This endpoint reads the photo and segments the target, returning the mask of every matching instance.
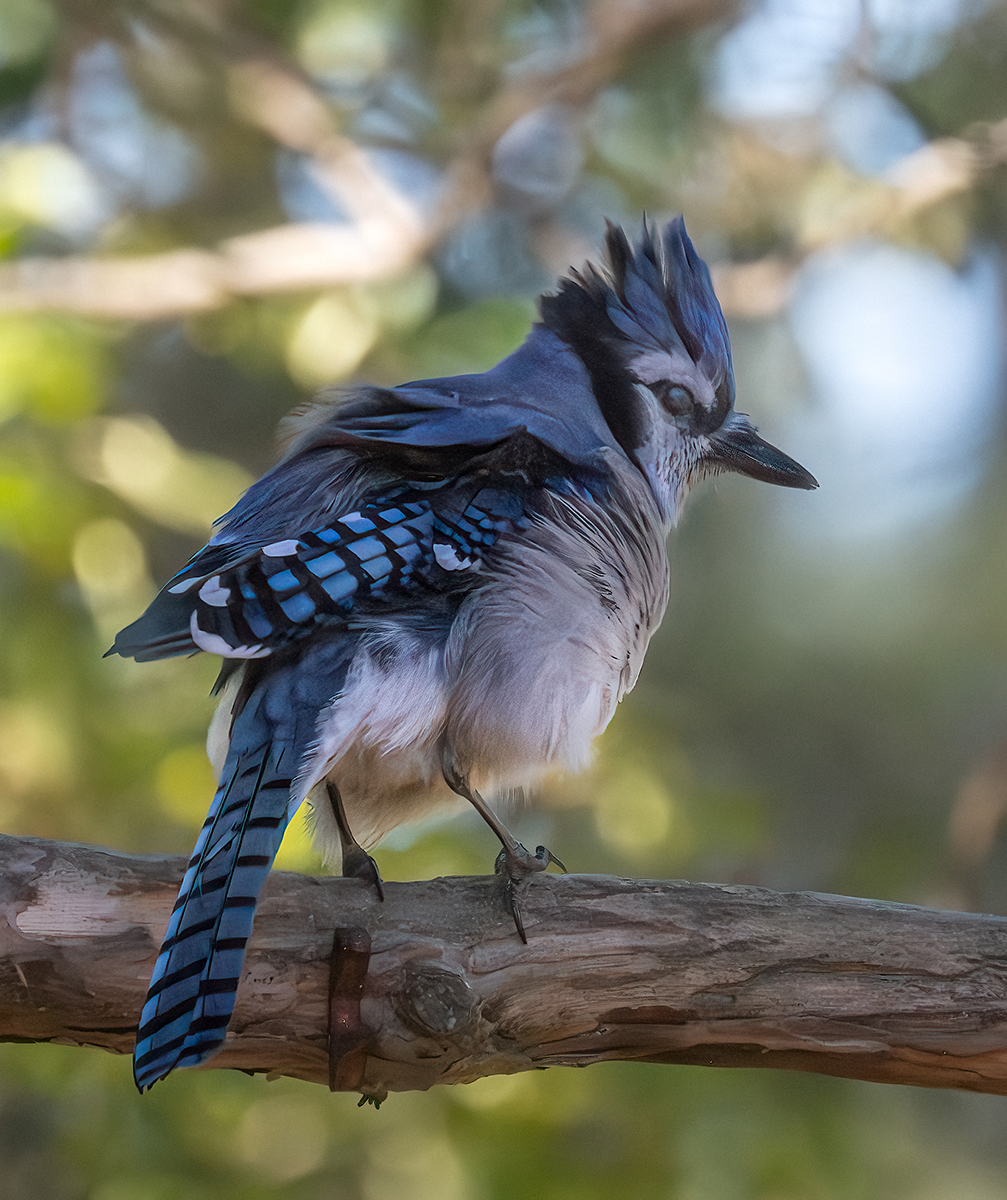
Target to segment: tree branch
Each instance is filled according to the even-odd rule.
[[[585,1065],[607,1059],[793,1069],[879,1081],[1007,1094],[1007,919],[811,893],[780,894],[756,888],[583,876],[541,876],[530,880],[522,902],[530,943],[522,945],[504,908],[501,880],[490,877],[387,884],[384,904],[359,880],[273,873],[265,889],[226,1047],[209,1064],[327,1083],[329,1028],[334,1032],[334,1086],[375,1096],[553,1065]],[[149,976],[185,864],[181,857],[132,857],[81,845],[0,836],[0,1040],[88,1045],[128,1054]],[[329,976],[334,930],[339,930],[340,952]]]
[[[187,246],[159,254],[36,256],[0,264],[0,311],[65,311],[100,317],[152,320],[218,309],[240,296],[256,296],[388,279],[419,261],[443,235],[468,214],[487,205],[493,193],[488,162],[493,145],[514,120],[544,104],[559,103],[582,109],[616,76],[634,50],[652,38],[715,20],[731,10],[733,0],[595,0],[588,10],[584,42],[546,70],[505,78],[477,116],[444,170],[445,184],[436,212],[426,217],[387,181],[359,145],[337,133],[334,115],[322,93],[297,69],[263,46],[254,53],[220,35],[214,47],[228,67],[231,102],[238,115],[282,144],[313,157],[320,181],[348,214],[345,223],[292,223],[231,238],[210,249]]]

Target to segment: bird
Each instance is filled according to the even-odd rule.
[[[521,347],[486,373],[417,381],[394,387],[362,385],[325,392],[286,418],[284,455],[217,523],[212,539],[168,582],[141,617],[118,634],[110,652],[141,662],[200,651],[221,656],[220,702],[207,739],[219,784],[182,881],[139,1022],[133,1072],[141,1093],[178,1067],[198,1066],[222,1047],[233,1008],[258,897],[290,818],[308,801],[319,846],[348,873],[382,885],[369,850],[391,829],[463,796],[481,813],[502,845],[496,868],[504,877],[518,935],[527,938],[516,890],[529,876],[560,860],[544,847],[527,851],[484,798],[535,785],[551,769],[579,770],[637,676],[669,599],[667,538],[692,487],[706,476],[729,471],[793,489],[818,487],[809,471],[761,438],[748,418],[734,409],[735,386],[728,330],[707,269],[678,217],[662,225],[645,220],[635,240],[610,221],[602,261],[571,271],[539,299],[538,319]]]

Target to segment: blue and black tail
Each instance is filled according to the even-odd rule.
[[[340,692],[357,644],[357,636],[335,630],[278,655],[243,664],[228,752],[214,800],[189,862],[154,971],[140,1020],[134,1059],[134,1078],[142,1092],[177,1067],[196,1066],[222,1046],[234,1004],[258,897],[277,852],[292,811],[292,788],[318,735],[318,717]]]
[[[139,1090],[144,1091],[177,1067],[198,1065],[222,1045],[234,1003],[258,897],[281,842],[290,814],[291,787],[301,758],[314,733],[313,713],[287,710],[285,719],[276,720],[277,700],[291,700],[284,687],[271,688],[268,681],[255,690],[234,724],[230,748],[213,803],[190,859],[152,977],[139,1025],[134,1061],[134,1076]]]

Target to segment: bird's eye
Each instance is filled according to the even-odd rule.
[[[666,380],[661,380],[654,383],[647,385],[664,408],[675,417],[691,417],[695,411],[695,400],[691,392],[685,387]]]

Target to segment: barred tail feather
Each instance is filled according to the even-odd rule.
[[[340,633],[305,645],[298,656],[281,661],[270,657],[242,665],[241,694],[246,697],[235,711],[228,752],[211,808],[192,853],[152,977],[140,1022],[134,1060],[134,1077],[141,1092],[178,1067],[193,1066],[205,1061],[222,1045],[233,1008],[258,896],[271,867],[288,822],[307,791],[298,780],[304,757],[316,742],[318,718],[342,688],[358,639]]]
[[[233,747],[208,816],[194,848],[152,977],[138,1032],[134,1061],[135,1082],[142,1093],[176,1067],[198,1065],[222,1046],[233,1007],[258,896],[280,844],[287,823],[293,768],[289,745],[268,740],[252,749]]]

